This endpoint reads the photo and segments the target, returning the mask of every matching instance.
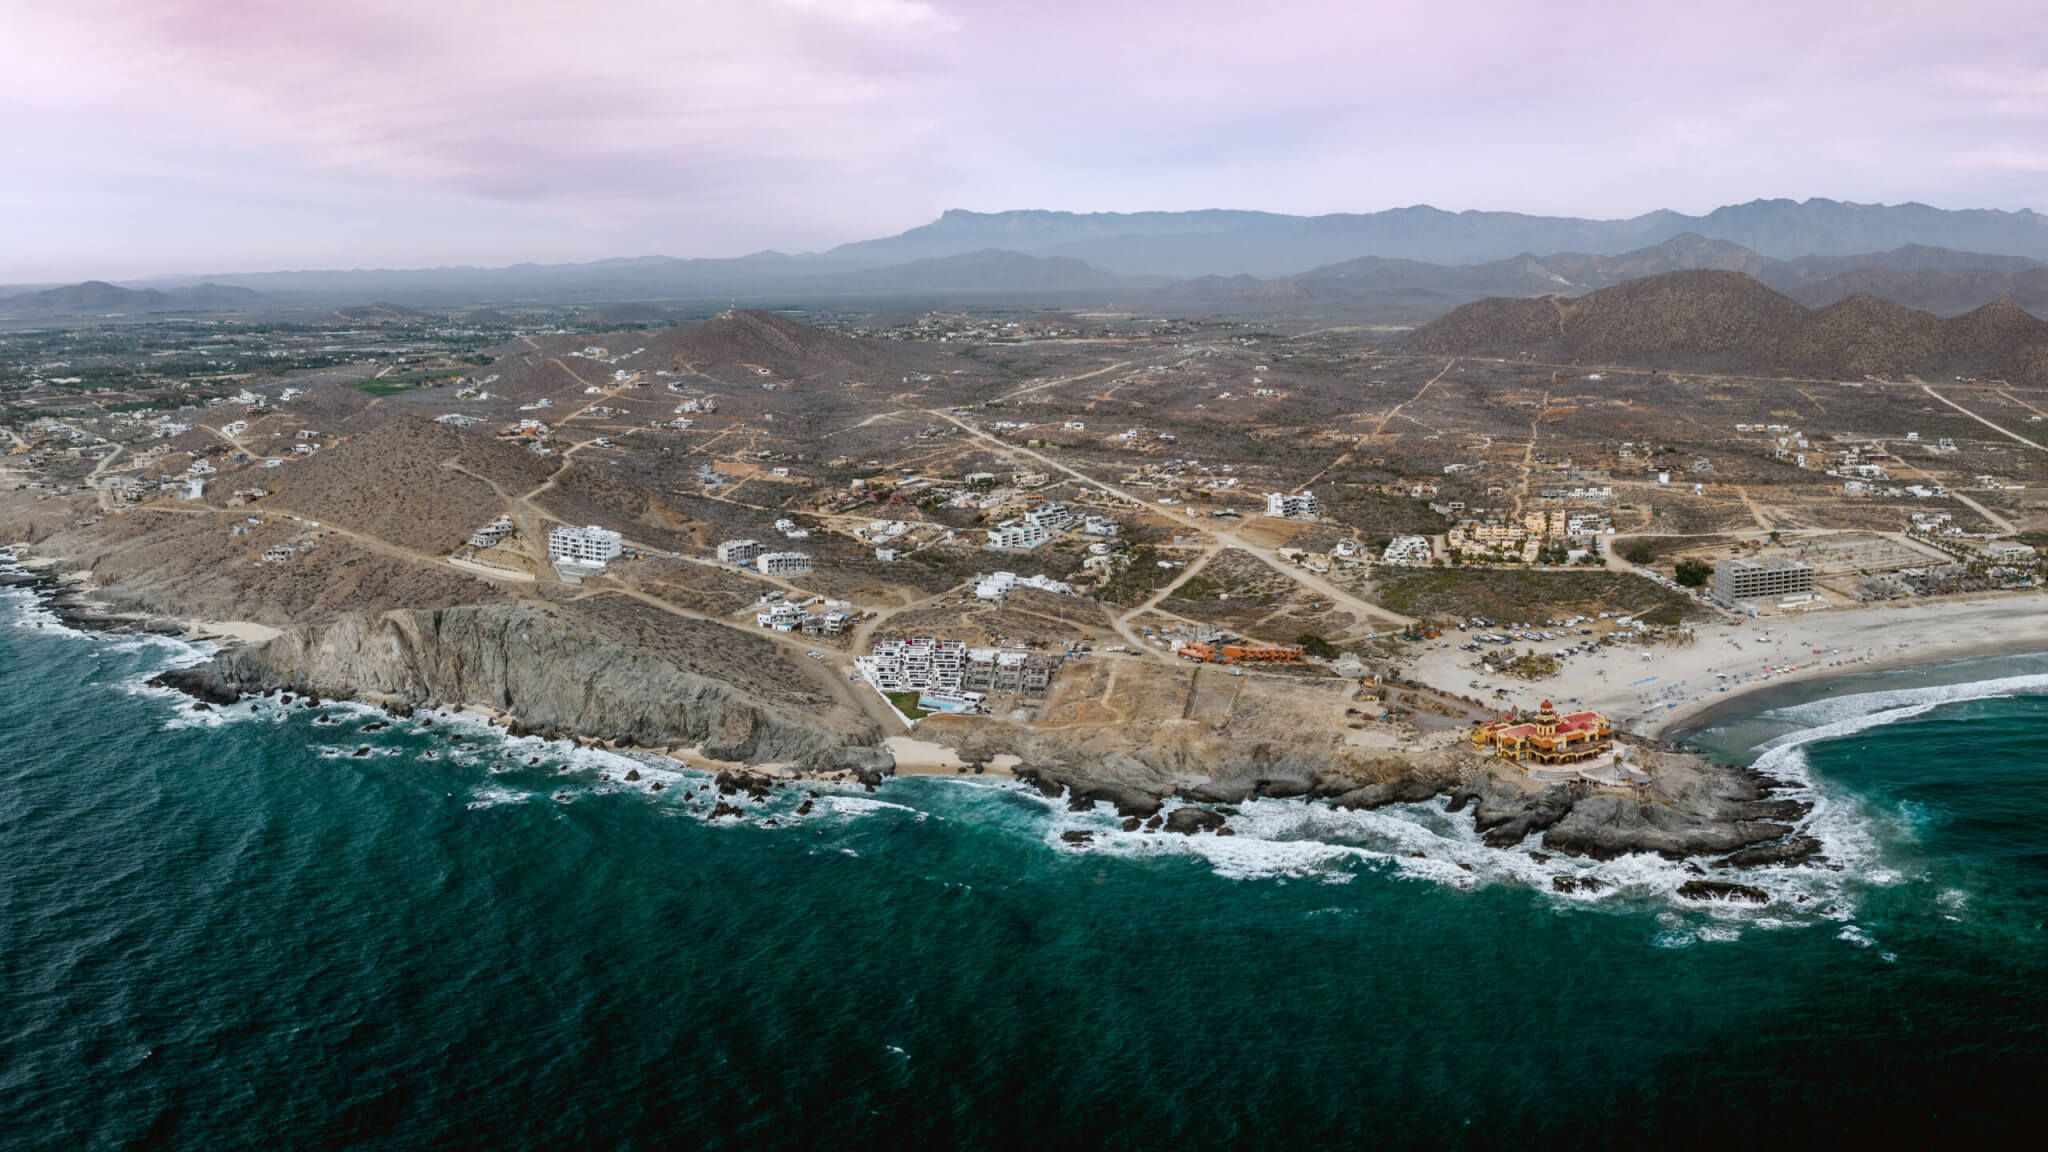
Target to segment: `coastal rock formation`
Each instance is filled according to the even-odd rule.
[[[1476,825],[1490,846],[1507,848],[1540,831],[1545,850],[1603,860],[1641,851],[1672,859],[1737,853],[1728,861],[1738,866],[1801,860],[1816,848],[1802,838],[1777,845],[1796,830],[1788,821],[1803,818],[1808,807],[1797,802],[1765,798],[1775,783],[1749,769],[1711,764],[1681,753],[1638,745],[1640,761],[1653,766],[1653,782],[1640,796],[1590,788],[1576,783],[1538,784],[1510,765],[1490,764],[1453,793],[1452,811],[1473,805]]]
[[[221,701],[273,689],[402,705],[482,705],[517,716],[516,732],[622,740],[640,746],[695,746],[714,759],[872,773],[894,766],[875,726],[829,699],[769,644],[720,628],[717,636],[693,637],[680,621],[664,618],[655,634],[637,635],[630,606],[593,601],[570,605],[499,603],[430,610],[351,613],[294,628],[258,647],[226,649],[206,664],[165,673],[160,682],[207,700]]]
[[[1221,830],[1225,823],[1225,817],[1218,812],[1196,807],[1183,807],[1175,810],[1166,817],[1165,831],[1194,836],[1196,832]]]

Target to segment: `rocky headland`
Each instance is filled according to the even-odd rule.
[[[161,673],[156,682],[215,705],[273,692],[365,701],[403,713],[423,707],[479,707],[503,716],[511,733],[690,752],[695,758],[735,765],[720,777],[721,793],[790,785],[792,777],[853,776],[873,786],[896,769],[879,728],[799,675],[766,642],[735,659],[729,649],[752,639],[727,628],[692,636],[685,621],[641,619],[628,602],[594,600],[561,604],[511,600],[446,608],[342,612],[284,629],[264,643],[228,643],[206,662]],[[1772,796],[1783,784],[1747,768],[1711,763],[1675,746],[1622,737],[1653,783],[1634,792],[1577,783],[1544,784],[1451,738],[1373,751],[1352,746],[1339,733],[1290,717],[1233,732],[1185,722],[1044,727],[992,719],[932,718],[918,733],[949,744],[969,766],[1010,758],[1012,774],[1076,808],[1110,803],[1130,828],[1231,836],[1232,805],[1267,799],[1363,810],[1448,797],[1450,812],[1468,811],[1490,847],[1517,850],[1534,834],[1545,852],[1602,859],[1640,852],[1737,868],[1797,863],[1815,857],[1820,844],[1797,831],[1808,806]],[[79,628],[184,633],[182,625],[143,600],[40,570],[11,572],[6,582],[36,590],[59,618]]]

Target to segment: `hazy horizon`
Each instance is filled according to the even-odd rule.
[[[1901,0],[1860,5],[1740,3],[1630,11],[1576,1],[1531,11],[1495,0],[1362,7],[1312,0],[1264,5],[1256,22],[1213,0],[1005,5],[982,0],[604,0],[588,3],[299,3],[85,0],[58,9],[0,0],[11,33],[0,44],[0,139],[23,163],[0,197],[13,231],[0,263],[0,283],[27,283],[304,269],[409,268],[816,251],[925,224],[948,208],[1134,211],[1233,207],[1313,216],[1414,205],[1615,219],[1665,208],[1693,214],[1765,197],[2011,209],[2048,207],[2048,49],[2024,34],[2030,7],[2006,0],[1948,12]]]

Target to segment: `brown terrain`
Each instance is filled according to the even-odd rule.
[[[1575,298],[1549,297],[1486,300],[1462,307],[1416,331],[1407,343],[1410,350],[1443,354],[1525,353],[1546,360],[1711,369],[1854,380],[1869,375],[1979,375],[2034,382],[2048,381],[2048,324],[2007,302],[1994,302],[1965,315],[1947,319],[1858,294],[1813,311],[1742,273],[1703,270],[1671,273],[1628,282]]]

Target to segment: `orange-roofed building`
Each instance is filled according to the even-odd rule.
[[[1491,747],[1500,758],[1519,763],[1561,764],[1583,761],[1613,749],[1613,729],[1605,717],[1591,710],[1559,715],[1551,702],[1546,700],[1535,715],[1522,719],[1510,719],[1476,726],[1472,738],[1475,747]]]

